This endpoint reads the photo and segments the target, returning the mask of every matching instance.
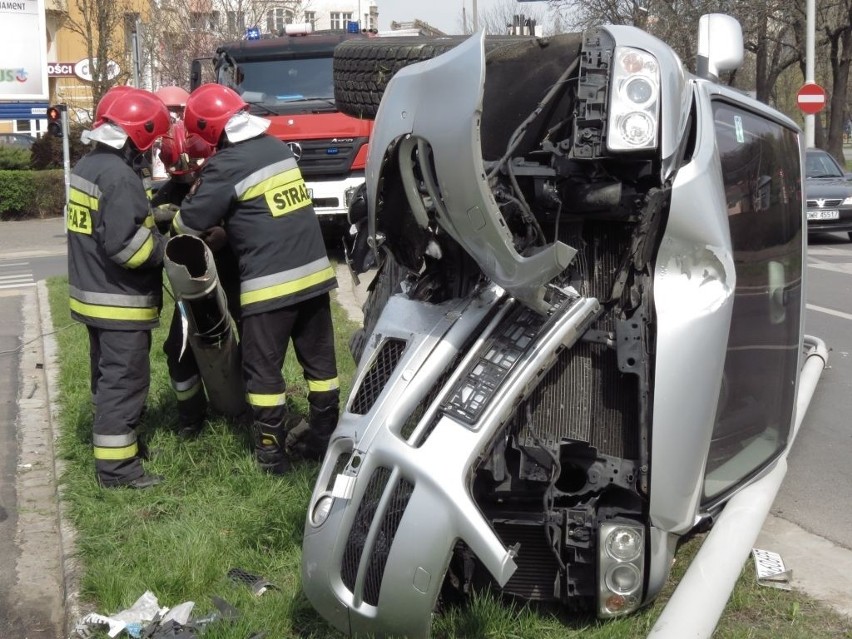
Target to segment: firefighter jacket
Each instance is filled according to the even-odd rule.
[[[128,163],[122,151],[99,145],[77,163],[71,176],[67,216],[70,306],[72,318],[94,327],[117,330],[137,330],[157,327],[162,302],[162,263],[165,239],[156,229],[141,180]]]
[[[197,180],[172,223],[175,232],[199,235],[212,226],[223,224],[227,232],[229,244],[237,255],[240,273],[240,304],[242,315],[247,316],[286,307],[327,292],[337,286],[335,274],[327,255],[320,227],[309,194],[290,149],[275,137],[264,134],[221,149],[205,163]]]

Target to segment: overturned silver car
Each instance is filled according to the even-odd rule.
[[[827,356],[822,342],[802,335],[805,236],[802,197],[802,137],[791,119],[717,82],[718,74],[741,63],[742,39],[738,23],[725,15],[702,17],[697,76],[690,74],[669,46],[635,27],[613,26],[545,39],[472,37],[462,42],[353,41],[337,49],[338,97],[353,112],[369,110],[383,90],[368,162],[366,218],[355,221],[381,265],[367,307],[357,378],[319,474],[308,508],[303,547],[302,586],[313,606],[336,628],[351,635],[427,637],[438,596],[488,586],[524,600],[554,602],[606,618],[631,612],[655,598],[666,581],[678,541],[695,531],[713,529],[696,561],[701,578],[687,576],[655,628],[658,637],[708,636],[715,624],[786,470],[786,456]]]

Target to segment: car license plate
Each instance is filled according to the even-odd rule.
[[[807,210],[807,220],[834,220],[839,219],[839,210]]]

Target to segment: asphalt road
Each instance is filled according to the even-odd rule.
[[[58,584],[48,592],[40,589],[44,578],[56,583],[52,556],[44,565],[26,565],[45,574],[29,574],[20,561],[23,528],[22,515],[29,506],[22,503],[18,492],[21,461],[18,402],[21,385],[19,374],[23,347],[25,294],[32,294],[37,280],[67,272],[61,221],[51,220],[26,223],[0,223],[0,346],[0,567],[0,638],[53,639],[61,635],[60,616],[54,606],[59,594]],[[35,538],[43,531],[36,531],[31,536]]]
[[[797,439],[790,454],[788,472],[772,510],[777,515],[805,529],[852,550],[852,460],[852,424],[849,417],[852,412],[852,246],[845,233],[816,235],[810,239],[808,257],[808,307],[805,325],[805,332],[824,340],[829,349],[829,368],[824,371]]]

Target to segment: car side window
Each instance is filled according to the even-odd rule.
[[[791,426],[799,350],[800,315],[802,302],[802,256],[803,236],[801,171],[797,132],[739,106],[720,101],[714,102],[714,119],[729,216],[732,246],[737,277],[723,380],[705,473],[704,502],[713,500],[752,477],[785,448]]]

